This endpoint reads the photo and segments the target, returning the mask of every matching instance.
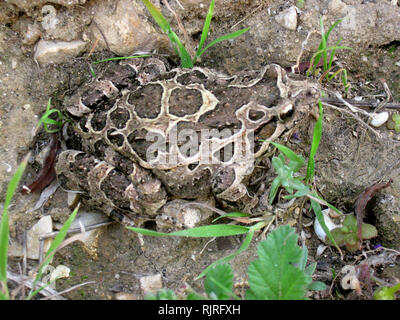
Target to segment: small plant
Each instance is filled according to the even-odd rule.
[[[309,159],[307,166],[307,172],[306,177],[296,176],[295,175],[305,163],[304,158],[296,154],[290,149],[280,144],[274,142],[270,142],[283,153],[272,159],[272,165],[277,173],[277,177],[273,181],[270,188],[269,201],[271,205],[276,195],[279,187],[282,187],[290,194],[283,197],[285,199],[289,199],[307,196],[310,200],[311,206],[318,220],[328,237],[340,252],[339,246],[337,245],[325,223],[321,207],[321,204],[327,206],[333,210],[341,214],[339,210],[325,201],[314,191],[312,191],[309,185],[314,178],[315,164],[315,157],[320,141],[322,133],[323,109],[320,101],[319,106],[320,115],[315,125]],[[288,158],[289,162],[285,159],[284,155]],[[302,182],[305,180],[306,184]]]
[[[396,292],[400,291],[400,282],[395,285],[391,287],[382,287],[375,291],[374,296],[374,300],[395,300],[396,298],[395,296]]]
[[[298,237],[293,227],[287,225],[281,226],[269,233],[267,239],[260,242],[257,247],[258,259],[252,261],[248,269],[249,288],[246,292],[245,299],[250,300],[256,299],[261,300],[299,300],[306,299],[307,290],[325,290],[325,283],[312,281],[312,275],[316,267],[316,262],[306,267],[308,252],[306,247],[302,248],[297,245]],[[241,299],[233,293],[233,281],[234,277],[232,267],[228,264],[224,263],[218,264],[209,270],[204,281],[205,296],[192,291],[186,296],[187,300],[209,299],[214,300]],[[163,289],[156,294],[148,295],[144,298],[157,300],[170,299],[177,299],[176,295],[170,290]]]
[[[0,226],[0,300],[6,300],[10,299],[7,283],[7,269],[8,247],[9,235],[8,212],[8,208],[24,172],[30,155],[29,153],[21,162],[8,185]],[[78,206],[65,223],[55,238],[46,254],[43,262],[38,267],[38,271],[31,290],[27,299],[31,299],[45,287],[36,288],[36,284],[41,278],[43,274],[43,270],[49,265],[55,253],[67,234],[68,230],[76,215],[78,210]],[[57,132],[62,126],[63,117],[60,111],[56,109],[50,109],[51,105],[51,99],[49,99],[46,112],[39,121],[38,126],[43,123],[46,131],[50,133]],[[57,113],[58,117],[58,120],[54,120],[48,117],[53,113]],[[49,129],[48,125],[56,125],[59,129]]]
[[[57,132],[62,128],[63,124],[63,120],[64,120],[62,112],[60,110],[51,108],[51,98],[49,98],[46,109],[46,111],[43,115],[39,121],[38,126],[39,127],[42,123],[44,127],[44,130],[48,133],[53,133]],[[50,115],[55,113],[57,116],[57,120],[50,118]],[[56,127],[51,129],[50,130],[49,126]]]
[[[394,113],[387,123],[387,125],[388,129],[393,130],[395,130],[396,133],[399,133],[400,131],[400,114],[398,113]]]
[[[9,236],[8,213],[8,208],[27,164],[30,155],[28,154],[19,165],[8,186],[0,226],[0,300],[6,300],[10,299],[7,283],[7,274],[8,242]],[[65,223],[51,245],[45,256],[45,258],[41,265],[38,267],[38,271],[34,281],[33,287],[31,290],[27,299],[31,299],[45,287],[35,288],[37,282],[41,279],[44,269],[51,261],[57,249],[66,236],[68,230],[78,211],[78,206]]]
[[[306,0],[297,0],[296,5],[297,8],[302,9],[304,7],[305,1]]]
[[[7,271],[8,247],[9,235],[8,212],[8,208],[24,171],[26,167],[29,157],[29,153],[23,160],[17,169],[9,183],[6,194],[0,226],[0,291],[0,300],[9,300],[9,295],[7,283]]]
[[[358,237],[358,228],[357,219],[352,215],[347,215],[343,222],[343,226],[331,230],[331,234],[338,246],[345,246],[348,251],[352,252],[357,251],[360,247],[360,241]],[[377,236],[377,232],[376,228],[372,225],[363,222],[361,235],[363,240],[370,239]]]
[[[320,19],[321,41],[318,48],[317,52],[313,55],[310,61],[310,66],[307,72],[308,75],[313,74],[322,59],[322,65],[324,73],[321,78],[323,79],[326,78],[329,82],[338,75],[341,74],[341,80],[347,94],[350,87],[347,76],[347,69],[342,68],[332,73],[332,65],[336,51],[336,50],[341,49],[353,50],[349,47],[339,45],[343,38],[341,38],[337,41],[335,45],[328,47],[328,39],[331,32],[341,21],[341,19],[336,21],[328,30],[326,33],[324,28],[322,16],[321,15]],[[328,52],[330,52],[329,59],[328,58]]]
[[[242,29],[228,34],[220,37],[214,40],[206,46],[204,47],[205,42],[207,38],[212,17],[214,8],[214,0],[211,1],[204,25],[197,51],[196,52],[194,57],[192,58],[187,50],[180,40],[176,33],[172,31],[170,24],[158,9],[148,0],[142,0],[145,5],[154,19],[161,29],[162,31],[166,33],[176,53],[180,58],[181,63],[181,67],[186,68],[192,68],[196,62],[201,56],[205,51],[217,43],[226,40],[232,39],[237,37],[241,35],[249,30],[249,28]]]

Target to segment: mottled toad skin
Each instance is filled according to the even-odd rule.
[[[318,98],[317,86],[307,81],[292,81],[279,65],[268,65],[257,71],[247,71],[230,77],[213,70],[202,68],[168,70],[160,60],[152,58],[131,63],[110,65],[103,75],[90,83],[83,86],[66,103],[66,109],[74,120],[73,124],[68,126],[65,136],[67,150],[59,154],[56,166],[57,177],[65,189],[81,191],[90,205],[95,207],[121,222],[132,225],[137,217],[155,217],[170,199],[205,199],[211,197],[233,203],[243,198],[247,193],[246,182],[253,171],[254,161],[267,150],[270,141],[276,140],[282,133],[308,114]],[[151,153],[157,158],[148,159],[149,152],[156,142],[167,142],[164,148]],[[186,147],[188,142],[194,143],[195,149],[190,155]],[[207,138],[203,132],[215,133]],[[184,132],[193,132],[191,137]]]

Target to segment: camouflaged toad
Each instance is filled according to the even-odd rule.
[[[153,218],[161,213],[167,202],[178,198],[190,200],[213,198],[234,203],[249,195],[246,186],[253,171],[255,161],[265,153],[270,141],[274,141],[301,118],[306,116],[318,98],[317,86],[307,81],[292,81],[279,65],[268,65],[257,71],[249,71],[230,76],[205,68],[183,69],[179,68],[168,71],[159,59],[152,58],[123,64],[110,65],[103,75],[83,87],[67,101],[67,110],[75,121],[65,130],[68,150],[59,153],[56,169],[59,181],[65,189],[81,191],[90,204],[117,220],[127,224],[133,224],[137,218]]]

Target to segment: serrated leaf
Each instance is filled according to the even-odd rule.
[[[305,299],[305,294],[309,283],[308,278],[304,271],[294,266],[296,264],[300,264],[302,256],[302,249],[297,244],[298,237],[293,228],[287,225],[281,226],[270,233],[266,240],[259,243],[257,252],[259,257],[250,264],[248,272],[250,289],[246,293],[247,299],[257,299],[292,300]]]
[[[232,269],[230,265],[225,263],[226,264],[221,264],[217,265],[208,272],[206,278],[204,282],[204,287],[206,292],[209,297],[215,296],[216,299],[221,300],[226,300],[232,297],[233,281],[233,274]],[[214,293],[214,295],[211,294]]]

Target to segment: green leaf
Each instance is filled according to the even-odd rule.
[[[7,295],[0,292],[0,300],[9,300],[9,297],[7,293]]]
[[[316,291],[322,291],[326,289],[326,284],[320,281],[315,281],[311,283],[308,287],[309,290]]]
[[[210,25],[213,14],[214,6],[214,0],[212,0],[210,3],[209,9],[208,12],[203,28],[200,41],[199,44],[193,63],[195,63],[195,62],[199,56],[207,37]]]
[[[49,98],[48,103],[46,109],[46,111],[40,119],[38,123],[38,127],[43,123],[45,131],[49,133],[54,133],[59,131],[62,126],[62,122],[63,116],[60,110],[56,109],[50,109],[51,107],[51,98]],[[53,113],[57,113],[58,119],[60,120],[55,120],[48,117]],[[59,129],[51,129],[53,130],[48,129],[48,125],[57,125]]]
[[[300,269],[294,266],[294,264],[299,264],[302,257],[302,250],[297,244],[298,237],[293,228],[287,225],[279,227],[270,233],[266,240],[260,242],[258,246],[258,253],[259,259],[254,260],[250,265],[248,272],[250,289],[247,290],[246,295],[247,299],[268,299],[281,300],[304,299],[309,282],[305,273]]]
[[[181,62],[181,67],[186,68],[193,68],[193,64],[192,59],[190,55],[176,34],[176,33],[171,31],[168,35],[172,43],[176,45],[176,50],[180,58]]]
[[[275,178],[271,184],[271,186],[269,196],[269,204],[272,204],[273,201],[281,184],[281,180],[278,175],[278,177]]]
[[[242,226],[238,225],[219,224],[215,225],[201,226],[195,228],[187,229],[169,233],[165,233],[141,228],[133,227],[126,227],[135,232],[140,233],[144,235],[155,236],[171,236],[194,237],[217,237],[237,235],[246,233],[249,231],[249,227]]]
[[[43,289],[43,287],[36,290],[32,291],[35,287],[38,280],[39,281],[42,276],[43,270],[47,265],[49,265],[52,259],[55,254],[57,249],[61,244],[65,238],[69,229],[77,214],[80,206],[77,206],[62,227],[52,242],[50,246],[38,271],[33,284],[32,289],[27,299],[30,299]]]
[[[2,285],[5,292],[2,292],[3,296],[8,299],[7,276],[7,264],[8,252],[9,230],[9,221],[8,208],[11,202],[12,198],[25,170],[30,154],[28,154],[22,161],[16,170],[8,185],[6,193],[0,225],[0,290]]]
[[[171,33],[171,28],[169,23],[162,14],[159,10],[159,9],[154,6],[149,0],[142,0],[145,5],[156,22],[163,31],[168,34],[170,31]]]
[[[92,63],[95,64],[106,62],[118,60],[122,60],[129,59],[140,58],[149,57],[152,55],[150,54],[144,54],[142,55],[127,56],[121,57],[113,57],[101,60],[95,61]]]
[[[186,300],[207,300],[207,298],[197,293],[192,291],[193,292],[189,292],[186,298]]]
[[[320,204],[314,200],[310,199],[311,206],[315,214],[317,219],[324,231],[328,240],[337,248],[340,253],[341,251],[332,234],[326,225],[325,221]]]
[[[247,217],[251,216],[251,214],[240,212],[231,212],[224,215],[222,215],[216,218],[211,222],[214,223],[219,220],[223,218],[234,217]]]
[[[225,263],[226,264],[221,264],[217,265],[211,269],[207,274],[207,276],[204,282],[204,287],[207,294],[209,298],[214,297],[219,300],[226,300],[232,297],[233,281],[233,274],[232,269],[230,265]]]
[[[219,42],[235,38],[243,34],[249,30],[251,28],[245,28],[220,37],[214,40],[198,53],[196,57],[200,57],[206,50],[214,45]]]
[[[314,178],[315,164],[315,156],[319,146],[320,140],[322,135],[323,115],[323,109],[321,101],[318,101],[319,109],[319,117],[315,125],[313,133],[313,138],[307,168],[306,179],[306,183],[308,183]]]
[[[178,300],[178,299],[173,291],[169,289],[161,289],[156,293],[152,293],[145,295],[144,299],[147,300]]]
[[[395,300],[395,293],[400,290],[400,282],[395,285],[391,287],[386,287],[380,288],[374,292],[374,300]]]
[[[271,141],[270,143],[272,144],[278,149],[290,160],[298,164],[299,167],[303,166],[305,161],[303,157],[298,155],[289,148],[283,145]]]
[[[376,237],[378,234],[377,229],[372,225],[365,223],[363,223],[362,226],[362,239],[370,239]]]
[[[213,267],[219,264],[226,263],[230,261],[234,258],[240,253],[246,250],[250,244],[252,239],[254,235],[254,230],[253,232],[252,230],[247,233],[246,237],[241,246],[236,252],[220,259],[216,261],[211,264],[200,273],[195,279],[196,280],[201,278],[207,274]]]

